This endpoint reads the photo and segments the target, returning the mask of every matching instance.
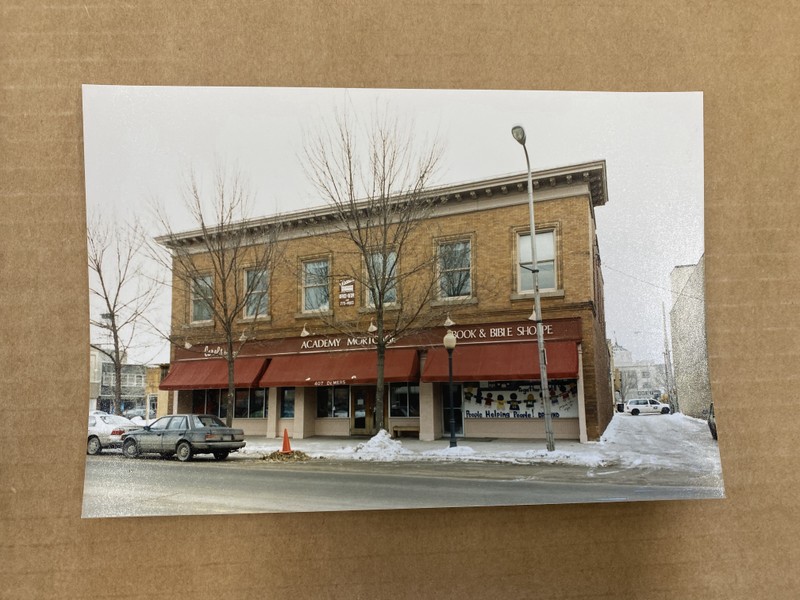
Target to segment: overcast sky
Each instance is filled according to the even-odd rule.
[[[366,116],[379,103],[412,120],[421,135],[436,135],[444,145],[444,162],[436,184],[456,183],[525,171],[524,153],[509,131],[517,123],[526,128],[533,171],[603,159],[607,162],[608,203],[595,209],[605,285],[607,334],[632,352],[634,360],[663,360],[662,302],[669,318],[671,301],[669,275],[674,266],[697,263],[703,252],[703,110],[701,93],[623,93],[437,90],[381,90],[297,88],[235,88],[83,86],[87,209],[126,218],[133,212],[146,217],[151,198],[168,206],[177,230],[193,226],[179,210],[181,184],[190,168],[201,174],[210,173],[221,160],[242,170],[256,196],[253,217],[322,205],[305,178],[301,165],[304,133],[326,125],[341,108]],[[136,352],[130,359],[148,362],[168,361],[169,352],[165,345]]]

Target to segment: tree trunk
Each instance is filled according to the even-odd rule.
[[[122,367],[118,352],[115,350],[116,359],[114,361],[115,382],[114,387],[114,398],[112,408],[112,413],[118,415],[122,415],[121,402],[121,383]]]
[[[234,366],[235,358],[233,352],[233,345],[231,341],[231,337],[229,334],[228,339],[228,351],[226,356],[228,369],[228,379],[226,419],[226,423],[228,427],[231,427],[233,423],[235,404],[235,393],[234,370]]]
[[[386,343],[384,337],[384,330],[383,313],[377,314],[377,340],[376,344],[377,358],[377,375],[375,401],[376,426],[379,431],[385,429],[384,398],[384,374]]]

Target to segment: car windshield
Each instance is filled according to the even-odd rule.
[[[193,418],[195,428],[202,427],[207,427],[211,428],[220,427],[227,427],[224,423],[216,417],[209,415],[198,416],[194,415]]]

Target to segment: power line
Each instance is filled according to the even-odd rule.
[[[603,267],[620,274],[636,281],[654,288],[669,292],[671,294],[704,302],[704,298],[699,297],[684,293],[683,291],[677,292],[659,285],[639,278],[623,271],[616,269],[605,264],[601,266]]]

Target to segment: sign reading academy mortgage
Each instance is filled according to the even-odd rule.
[[[300,350],[347,349],[351,348],[354,349],[373,348],[377,345],[378,339],[376,336],[355,336],[351,337],[324,337],[303,340],[300,345]],[[387,345],[391,345],[396,341],[392,338],[387,340]]]
[[[428,348],[441,346],[443,337],[447,329],[451,330],[460,344],[476,344],[530,341],[536,341],[537,325],[528,321],[517,321],[503,324],[480,324],[448,327],[437,327],[396,339],[391,336],[387,338],[387,345],[395,348],[404,347]],[[242,356],[254,355],[271,356],[311,352],[362,350],[375,349],[377,342],[377,336],[370,334],[358,335],[318,335],[270,340],[257,340],[249,341],[240,348],[238,354]],[[551,319],[542,324],[542,331],[545,341],[568,340],[581,342],[581,320],[577,318]],[[226,354],[221,344],[210,344],[203,347],[202,356],[206,358],[222,358]],[[176,360],[199,358],[197,351],[175,348]]]

